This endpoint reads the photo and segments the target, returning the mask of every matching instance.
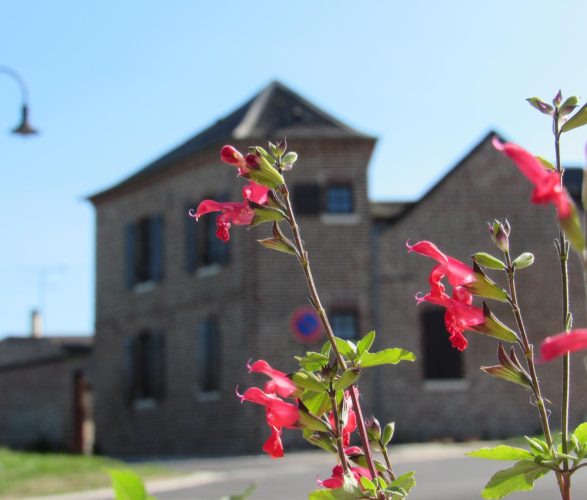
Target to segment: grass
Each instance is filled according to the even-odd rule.
[[[164,477],[173,475],[171,471],[159,466],[147,464],[137,464],[129,465],[121,461],[109,458],[94,456],[86,456],[50,453],[40,453],[18,452],[0,448],[0,499],[22,498],[29,496],[37,496],[106,487],[110,486],[110,479],[106,470],[112,468],[124,468],[132,470],[143,478]]]

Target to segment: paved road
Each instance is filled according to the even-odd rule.
[[[184,471],[201,470],[208,475],[206,483],[173,491],[157,492],[156,496],[161,500],[217,500],[223,496],[240,492],[253,482],[257,483],[257,489],[251,500],[298,500],[307,498],[307,493],[316,487],[316,477],[325,478],[329,476],[332,457],[320,452],[289,453],[282,459],[274,460],[261,456],[214,459],[199,459],[165,462],[167,466]],[[466,451],[477,448],[477,445],[408,445],[397,448],[394,464],[398,474],[412,470],[416,471],[417,485],[410,496],[410,500],[473,500],[481,498],[479,491],[492,474],[501,468],[499,463],[464,457]],[[559,498],[553,476],[548,475],[537,482],[534,491],[510,495],[511,500],[555,500]],[[574,500],[587,500],[587,469],[574,475]]]

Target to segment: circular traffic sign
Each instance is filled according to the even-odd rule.
[[[315,309],[310,306],[303,306],[296,309],[293,313],[290,322],[290,327],[297,340],[303,343],[312,343],[318,341],[322,336],[323,328],[319,317]]]

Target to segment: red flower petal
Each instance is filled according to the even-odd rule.
[[[264,444],[262,448],[269,455],[274,458],[279,458],[284,456],[284,452],[283,445],[281,439],[281,429],[275,426],[271,426],[271,434]]]
[[[259,360],[251,365],[247,365],[249,372],[262,373],[272,378],[274,384],[269,385],[271,392],[277,392],[278,395],[282,397],[288,397],[295,392],[296,388],[295,384],[289,379],[285,373],[273,368],[264,360]]]
[[[573,352],[587,348],[587,329],[576,329],[571,331],[568,333],[562,333],[548,337],[543,341],[540,347],[540,355],[542,361],[549,361],[555,358],[570,352]]]

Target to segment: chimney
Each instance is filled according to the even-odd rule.
[[[42,338],[42,317],[40,311],[34,308],[31,313],[31,338]]]

